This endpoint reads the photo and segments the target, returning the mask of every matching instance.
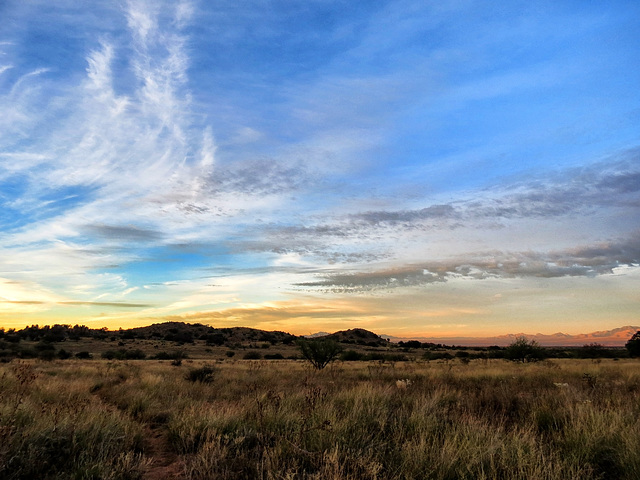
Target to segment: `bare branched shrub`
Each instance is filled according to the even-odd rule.
[[[331,362],[336,359],[342,350],[341,346],[335,341],[328,339],[299,339],[298,345],[304,358],[312,364],[314,368],[320,370],[326,367]]]

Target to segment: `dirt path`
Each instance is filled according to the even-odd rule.
[[[168,431],[165,425],[159,424],[149,425],[141,422],[130,416],[143,427],[143,452],[145,456],[150,462],[146,472],[143,473],[142,480],[185,480],[183,461],[172,448],[169,440]],[[118,410],[123,411],[98,392],[93,395],[109,410]]]
[[[145,426],[144,450],[145,454],[151,461],[149,468],[144,474],[142,480],[180,480],[184,479],[184,472],[183,463],[180,458],[172,449],[168,437],[168,432],[166,428],[162,426],[155,427]]]

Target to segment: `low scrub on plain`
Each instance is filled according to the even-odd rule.
[[[566,360],[529,362],[498,360],[407,362],[333,362],[320,371],[304,360],[264,360],[203,364],[192,362],[177,366],[157,360],[76,360],[0,364],[0,478],[16,479],[39,478],[149,478],[155,466],[171,461],[178,478],[191,479],[513,479],[635,479],[640,478],[640,362],[633,360]]]

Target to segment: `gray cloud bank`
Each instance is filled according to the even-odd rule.
[[[504,228],[506,222],[522,220],[542,220],[557,221],[564,217],[587,217],[606,211],[615,210],[631,228],[640,228],[640,150],[632,150],[611,161],[597,163],[588,167],[563,170],[549,177],[514,181],[508,184],[474,192],[468,192],[465,197],[445,203],[440,202],[414,208],[367,210],[330,217],[320,215],[284,224],[272,224],[260,227],[259,235],[262,240],[252,243],[252,250],[257,250],[260,243],[267,250],[273,250],[272,244],[280,245],[280,250],[305,251],[299,247],[304,244],[312,250],[332,239],[340,240],[345,239],[365,240],[385,237],[404,231],[421,231],[430,232],[466,228],[471,229]]]
[[[464,198],[413,209],[370,210],[348,214],[314,225],[270,225],[263,230],[265,240],[251,246],[255,250],[261,246],[268,250],[277,244],[280,250],[330,259],[334,242],[360,243],[359,255],[352,257],[335,255],[334,262],[347,264],[351,259],[355,265],[318,274],[316,281],[297,283],[298,287],[334,291],[362,291],[439,283],[454,277],[479,279],[488,278],[591,276],[612,273],[616,267],[640,264],[640,155],[635,149],[612,161],[597,163],[587,167],[564,170],[550,177],[525,180],[478,192],[475,198]],[[473,249],[474,238],[492,228],[509,235],[514,225],[518,235],[527,235],[527,228],[531,228],[531,237],[539,234],[534,228],[552,226],[560,231],[570,232],[574,222],[587,221],[597,224],[599,218],[614,219],[618,228],[604,225],[600,230],[586,232],[583,241],[575,242],[576,246],[558,246],[557,231],[541,234],[545,247],[525,250],[500,245],[500,237],[496,235],[496,249]],[[428,247],[431,241],[442,242],[442,232],[460,229],[460,244],[464,246],[458,255],[441,255],[431,250],[429,255],[410,263],[393,261],[393,255],[403,248],[403,235],[424,232],[423,237],[414,235],[413,240],[423,238],[424,246]],[[373,263],[388,257],[390,261],[381,267]],[[386,239],[386,247],[379,246],[375,239]],[[522,238],[522,245],[527,245],[527,238]]]
[[[299,287],[309,287],[336,292],[361,291],[411,286],[418,286],[447,281],[448,279],[461,277],[473,279],[498,278],[535,277],[551,278],[569,276],[592,276],[614,272],[615,267],[640,264],[640,231],[636,237],[626,241],[607,243],[570,250],[549,253],[523,252],[510,253],[506,252],[487,252],[470,257],[439,262],[428,262],[395,268],[345,274],[331,274],[318,281],[299,283]]]

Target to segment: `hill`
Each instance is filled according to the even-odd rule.
[[[389,343],[385,339],[374,333],[364,329],[357,328],[337,332],[325,336],[325,338],[329,338],[338,342],[341,343],[358,345],[374,347],[385,346]]]
[[[279,331],[267,331],[245,327],[217,328],[200,324],[192,324],[181,322],[167,322],[143,327],[139,327],[128,330],[126,335],[132,335],[136,338],[144,339],[161,338],[165,340],[188,342],[198,339],[207,341],[207,343],[219,345],[235,343],[266,342],[273,344],[280,343],[288,344],[293,342],[297,337],[288,333]]]

